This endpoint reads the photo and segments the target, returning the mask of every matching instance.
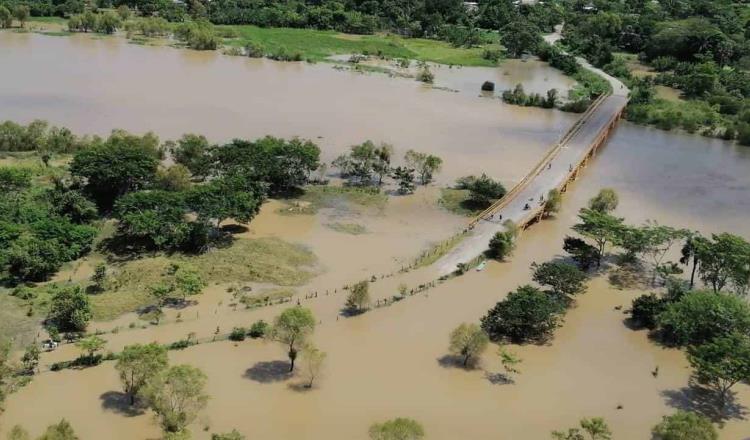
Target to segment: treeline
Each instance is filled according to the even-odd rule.
[[[217,240],[222,240],[221,223],[230,217],[241,222],[248,222],[256,215],[266,195],[285,192],[307,183],[309,174],[319,166],[319,147],[312,142],[295,138],[290,140],[268,137],[252,141],[236,139],[224,145],[211,145],[204,136],[190,134],[162,144],[151,132],[139,137],[117,129],[108,138],[75,136],[66,129],[49,128],[45,122],[36,121],[25,127],[7,122],[0,125],[0,147],[5,151],[37,151],[44,166],[0,166],[0,263],[6,276],[15,281],[44,281],[66,262],[79,258],[90,250],[98,231],[99,220],[111,217],[117,220],[117,234],[106,244],[133,252],[145,250],[165,250],[201,253]],[[52,167],[50,160],[57,152],[74,153],[70,166]],[[171,155],[175,163],[168,167],[161,162],[166,155]],[[36,183],[50,175],[53,184]]]
[[[593,9],[583,7],[583,3],[566,3],[566,16],[563,42],[574,51],[585,56],[595,65],[629,82],[635,96],[627,111],[627,117],[635,122],[652,124],[664,129],[680,128],[708,136],[736,139],[742,144],[750,146],[750,74],[746,71],[750,65],[750,27],[744,7],[724,0],[703,1],[690,0],[678,3],[598,2]],[[654,82],[680,90],[686,101],[672,102],[657,98],[651,80],[632,78],[623,60],[613,54],[619,50],[637,55],[639,60],[658,72],[653,78]]]

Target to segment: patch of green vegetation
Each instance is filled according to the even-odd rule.
[[[394,58],[405,58],[447,64],[474,66],[496,66],[496,62],[482,57],[485,49],[496,49],[500,46],[494,43],[479,47],[469,48],[456,48],[446,42],[426,39],[407,38],[391,35],[353,35],[330,31],[324,31],[309,29],[277,28],[264,28],[248,25],[217,26],[217,30],[230,29],[239,37],[224,42],[231,46],[245,46],[250,42],[261,45],[266,53],[300,53],[304,59],[311,61],[326,61],[331,55],[352,54],[366,54]]]
[[[374,211],[380,214],[384,209],[388,200],[388,196],[376,188],[366,187],[334,186],[310,186],[305,188],[304,194],[297,199],[289,201],[286,207],[280,209],[278,213],[291,215],[298,214],[308,215],[315,214],[319,209],[328,208],[333,208],[357,211]]]
[[[243,304],[247,309],[277,303],[280,301],[288,301],[295,293],[295,289],[283,288],[266,288],[254,293],[248,292],[240,293],[236,295],[238,302]]]
[[[439,200],[439,204],[446,209],[456,214],[464,216],[472,216],[478,214],[483,209],[474,207],[473,208],[469,202],[470,198],[470,191],[465,189],[442,188],[441,191],[441,196]]]
[[[315,266],[316,258],[312,252],[302,246],[289,243],[276,238],[261,238],[259,239],[236,239],[230,247],[216,249],[197,256],[190,256],[178,254],[149,257],[127,262],[113,269],[114,273],[104,292],[91,296],[92,310],[95,320],[107,320],[150,304],[154,301],[149,292],[150,287],[158,284],[173,264],[188,264],[196,269],[206,283],[259,282],[285,286],[302,285],[316,274]]]
[[[626,119],[637,123],[653,125],[661,129],[668,130],[679,128],[691,133],[699,131],[703,134],[711,136],[715,135],[717,131],[723,131],[723,127],[731,126],[731,122],[717,111],[715,107],[705,101],[691,100],[672,101],[658,98],[654,98],[648,103],[631,104],[627,107]]]
[[[413,268],[419,268],[428,266],[434,263],[458,245],[468,234],[463,232],[462,233],[456,234],[445,240],[437,243],[433,245],[423,252],[417,259]]]
[[[339,232],[354,235],[359,235],[367,233],[367,229],[362,225],[354,223],[341,223],[335,222],[326,224],[327,227],[337,232]]]

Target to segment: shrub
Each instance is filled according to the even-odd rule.
[[[250,337],[255,339],[264,337],[267,333],[269,328],[269,324],[262,320],[259,320],[253,323],[248,332],[248,334]]]
[[[721,336],[725,336],[733,332],[746,333],[750,332],[750,306],[742,299],[734,295],[704,291],[696,291],[685,294],[677,301],[667,306],[664,312],[659,315],[658,322],[666,339],[680,345],[699,345]]]
[[[244,341],[246,337],[247,333],[246,329],[242,327],[234,327],[231,332],[229,336],[229,339],[233,341]]]
[[[658,316],[666,309],[667,303],[666,301],[660,298],[656,294],[653,293],[649,294],[644,294],[633,300],[631,309],[630,311],[631,319],[641,326],[650,329],[656,329],[658,322]]]

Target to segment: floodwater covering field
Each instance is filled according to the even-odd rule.
[[[562,239],[576,220],[576,211],[602,187],[613,187],[621,197],[617,213],[633,224],[650,219],[707,233],[728,231],[749,237],[750,150],[719,141],[646,129],[624,123],[565,195],[562,212],[525,232],[510,262],[488,264],[484,272],[472,272],[390,306],[351,319],[338,318],[344,294],[323,291],[377,273],[390,272],[428,243],[446,237],[462,226],[462,219],[434,207],[431,187],[410,197],[392,198],[379,215],[328,208],[315,215],[283,215],[280,202],[269,202],[245,233],[251,236],[276,236],[308,246],[319,257],[326,272],[299,290],[319,292],[318,298],[301,301],[320,319],[314,343],[329,354],[324,372],[313,391],[299,392],[296,378],[286,377],[286,355],[279,345],[255,341],[211,343],[169,353],[172,361],[198,366],[208,374],[209,407],[190,429],[197,440],[235,428],[251,439],[364,439],[371,422],[397,417],[411,417],[423,423],[428,439],[547,439],[551,430],[574,426],[581,417],[604,416],[617,439],[646,439],[661,416],[697,405],[686,391],[690,371],[682,351],[663,348],[649,341],[645,332],[625,327],[623,311],[641,291],[613,289],[604,278],[594,279],[549,346],[510,347],[523,361],[512,385],[491,380],[501,368],[493,349],[488,350],[479,370],[469,372],[444,366],[438,361],[447,353],[448,333],[461,322],[474,322],[517,285],[530,282],[529,264],[560,256]],[[328,156],[361,139],[386,140],[403,149],[412,147],[438,153],[447,161],[443,178],[485,170],[509,182],[523,174],[570,120],[569,114],[512,107],[466,94],[426,90],[411,81],[336,72],[327,66],[283,65],[165,49],[141,48],[109,40],[65,39],[0,33],[0,55],[14,63],[48,65],[23,77],[24,67],[11,67],[11,80],[0,84],[0,119],[28,120],[39,117],[85,132],[104,132],[115,125],[136,131],[153,130],[164,138],[195,130],[217,139],[238,136],[282,135],[321,136]],[[150,413],[128,412],[112,362],[95,368],[40,374],[29,385],[9,397],[0,422],[0,436],[18,422],[37,435],[48,424],[67,417],[82,439],[157,439],[161,434]],[[112,351],[134,342],[172,342],[194,331],[200,337],[275,316],[284,306],[234,311],[224,285],[210,286],[195,305],[182,311],[185,321],[103,335]],[[737,385],[738,414],[722,427],[721,439],[734,440],[750,436],[750,423],[744,418],[750,404],[750,386]],[[416,282],[417,272],[374,283],[374,298],[394,295],[396,282]],[[42,358],[42,364],[74,357],[76,349],[68,345]],[[346,234],[329,227],[333,223],[361,223],[366,233]],[[136,319],[129,316],[90,327],[108,330]],[[34,58],[21,55],[31,47]],[[658,378],[650,373],[658,365]]]
[[[467,90],[463,94],[431,89],[412,79],[390,79],[386,75],[337,72],[325,64],[289,63],[225,56],[215,53],[137,46],[117,38],[98,39],[80,35],[65,38],[3,32],[0,36],[0,57],[3,61],[3,80],[0,89],[0,118],[25,122],[41,118],[79,133],[106,134],[114,127],[136,132],[153,131],[164,139],[175,138],[187,132],[198,132],[219,143],[236,137],[253,139],[267,135],[309,138],[321,145],[324,159],[330,161],[349,146],[368,140],[393,144],[398,158],[408,149],[428,151],[444,158],[443,172],[437,177],[444,183],[466,174],[485,172],[508,183],[518,181],[539,156],[575,119],[575,115],[502,105],[499,100],[477,99],[483,80],[505,78],[492,68],[437,69],[436,85],[441,85],[441,74],[446,77],[446,86]],[[550,84],[538,90],[557,87],[563,90],[571,83],[553,69],[545,67]],[[515,73],[506,84],[498,84],[498,89],[510,88],[525,75]],[[512,70],[518,72],[535,63],[520,63]]]

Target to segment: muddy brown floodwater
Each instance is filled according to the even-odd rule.
[[[510,262],[489,264],[483,272],[474,271],[388,307],[376,309],[354,319],[336,318],[344,299],[342,294],[323,295],[321,289],[394,267],[416,249],[460,227],[461,220],[433,207],[434,187],[410,197],[392,199],[380,217],[327,209],[315,216],[279,216],[277,202],[268,203],[246,233],[250,236],[276,235],[311,247],[328,271],[299,290],[321,292],[317,299],[303,301],[321,320],[313,340],[328,356],[323,375],[311,392],[295,391],[300,379],[285,377],[285,352],[279,345],[256,341],[211,343],[169,353],[173,362],[194,364],[208,373],[209,407],[191,427],[195,439],[207,440],[211,433],[237,429],[251,439],[365,439],[368,426],[375,421],[401,416],[420,420],[430,439],[548,439],[550,431],[574,426],[581,417],[604,416],[618,439],[650,439],[650,427],[677,408],[692,409],[686,390],[689,370],[682,351],[662,348],[649,341],[645,333],[625,327],[623,310],[642,291],[613,289],[602,277],[594,280],[548,346],[509,347],[524,360],[513,384],[500,384],[493,380],[502,369],[492,347],[482,359],[482,368],[471,372],[444,366],[438,361],[446,354],[448,333],[461,322],[474,322],[517,285],[530,282],[529,264],[560,256],[561,244],[581,206],[603,186],[613,187],[620,195],[618,213],[634,224],[650,219],[706,232],[731,231],[750,238],[750,173],[750,150],[713,140],[646,129],[623,123],[602,151],[565,194],[563,208],[555,219],[544,221],[524,233]],[[9,397],[0,425],[0,436],[19,423],[38,435],[46,425],[67,417],[82,439],[157,439],[161,435],[150,413],[129,413],[122,404],[118,378],[111,361],[91,369],[39,374],[32,383]],[[199,313],[200,319],[103,335],[113,351],[133,342],[172,342],[194,331],[199,337],[210,336],[218,324],[224,332],[236,325],[247,326],[258,318],[272,319],[284,306],[232,311],[224,286],[211,286],[183,316]],[[194,56],[166,49],[151,58],[151,50],[98,41],[94,42],[26,36],[25,44],[14,40],[11,53],[27,44],[54,58],[54,48],[66,47],[75,60],[92,51],[104,70],[106,58],[127,70],[125,59],[167,63],[166,71]],[[333,84],[364,81],[383,94],[395,87],[403,95],[436,106],[444,95],[421,90],[410,83],[331,72],[316,66],[269,67],[296,86],[311,74]],[[182,67],[181,85],[194,84],[185,93],[205,94],[206,69],[232,78],[215,87],[224,90],[237,79],[224,70],[247,69],[246,62],[219,58]],[[495,113],[508,107],[482,100],[464,101],[460,94],[446,94],[456,106],[475,109],[470,117],[455,113],[455,123],[490,123],[483,112]],[[117,110],[137,130],[165,126],[180,132],[171,114],[154,114],[145,128],[140,116]],[[728,420],[720,432],[723,440],[736,440],[750,437],[750,423],[741,416]],[[375,298],[393,295],[397,281],[417,282],[428,270],[373,283]],[[487,152],[470,160],[492,159],[492,166],[515,168],[528,161],[498,150],[496,155]],[[324,226],[332,221],[363,224],[370,233],[348,236]],[[435,133],[425,133],[451,154],[461,157],[464,144],[447,142]],[[43,357],[42,364],[75,356],[73,347],[67,346]],[[500,138],[516,129],[511,122],[497,119],[491,123]],[[750,407],[750,386],[736,385],[739,405]],[[322,130],[334,132],[339,121],[312,114]],[[48,108],[47,118],[58,123],[70,115]],[[20,113],[37,116],[19,95]],[[371,114],[388,121],[392,117],[382,106]],[[131,72],[145,82],[150,75],[130,65]],[[111,328],[116,323],[93,323],[94,328]],[[0,99],[6,98],[11,88],[4,82]],[[16,62],[38,63],[16,54]],[[2,105],[2,117],[14,113]],[[201,124],[210,130],[214,119]],[[117,321],[125,326],[133,316]],[[366,93],[358,86],[351,93]],[[658,378],[650,373],[658,365]]]
[[[575,115],[504,105],[496,99],[476,99],[482,82],[502,74],[500,69],[444,69],[448,83],[474,83],[473,93],[455,93],[431,89],[412,79],[393,79],[381,74],[366,75],[335,71],[328,64],[282,63],[267,60],[224,56],[214,52],[202,52],[133,45],[120,38],[94,38],[79,34],[67,38],[0,32],[0,57],[3,67],[0,89],[0,118],[26,122],[40,117],[78,132],[105,134],[115,127],[140,132],[151,130],[163,138],[173,138],[187,132],[199,132],[218,142],[238,137],[253,138],[267,135],[308,137],[322,145],[324,159],[331,160],[348,146],[369,139],[393,144],[400,158],[407,149],[425,150],[442,156],[445,166],[438,178],[445,183],[468,173],[484,172],[510,183],[517,181],[547,147],[575,120]],[[546,76],[550,77],[549,86],[564,89],[571,83],[552,68],[536,66],[542,69],[529,77]],[[524,64],[512,69],[522,73]]]

